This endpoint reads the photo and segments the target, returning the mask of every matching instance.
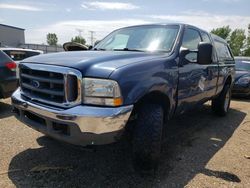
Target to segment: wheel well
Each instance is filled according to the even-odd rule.
[[[168,97],[168,96],[161,92],[157,91],[154,91],[150,93],[143,96],[139,101],[138,100],[134,106],[134,111],[133,109],[132,115],[136,115],[138,108],[140,108],[143,104],[148,103],[158,104],[162,106],[164,110],[164,113],[165,121],[168,117],[169,113],[170,101]]]
[[[229,76],[228,77],[226,80],[225,85],[227,85],[231,86],[232,84],[232,78],[233,77]]]

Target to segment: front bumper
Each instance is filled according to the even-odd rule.
[[[244,85],[236,83],[235,83],[233,87],[232,92],[233,96],[240,96],[238,97],[242,96],[242,97],[246,96],[250,96],[250,84]]]
[[[133,105],[119,107],[115,108],[87,106],[83,105],[76,106],[68,109],[63,109],[53,108],[39,104],[33,102],[29,100],[21,94],[19,89],[11,96],[13,107],[14,105],[14,111],[18,119],[32,128],[36,130],[52,137],[56,139],[78,145],[93,145],[106,144],[111,143],[117,140],[123,131],[133,109]]]

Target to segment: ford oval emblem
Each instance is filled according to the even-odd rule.
[[[39,88],[40,86],[40,82],[36,80],[32,80],[31,83],[32,86],[36,88]]]

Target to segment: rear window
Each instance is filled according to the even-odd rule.
[[[229,49],[228,45],[222,42],[218,41],[215,40],[215,46],[219,60],[222,61],[228,61],[233,60],[233,58]]]
[[[26,58],[33,56],[41,54],[39,52],[27,51],[10,50],[3,50],[9,57],[15,61],[20,61]]]

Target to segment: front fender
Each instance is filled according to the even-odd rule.
[[[175,60],[163,61],[163,59],[158,59],[151,62],[141,63],[135,64],[128,67],[124,67],[113,72],[110,78],[116,80],[119,84],[121,88],[122,93],[124,102],[124,105],[136,104],[140,99],[144,96],[154,91],[157,91],[165,95],[169,98],[170,108],[175,108],[176,102],[176,96],[178,81],[178,69],[177,64]]]

